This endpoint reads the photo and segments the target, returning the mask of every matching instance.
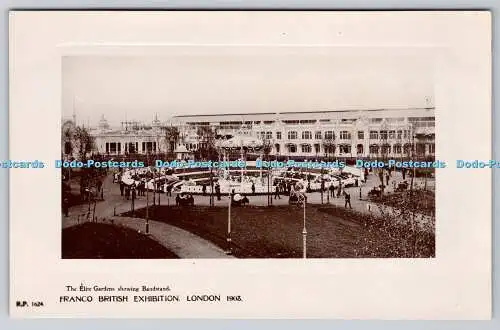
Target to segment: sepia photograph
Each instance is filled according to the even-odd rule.
[[[435,113],[431,62],[427,57],[361,50],[353,53],[267,55],[245,54],[169,56],[66,56],[62,58],[61,194],[62,216],[62,258],[435,258],[435,169],[440,166],[435,159]]]
[[[194,11],[12,11],[9,17],[9,159],[9,177],[10,315],[19,318],[57,317],[106,318],[362,319],[366,320],[491,319],[491,262],[492,168],[474,168],[474,164],[491,164],[491,14],[474,10],[464,12]]]

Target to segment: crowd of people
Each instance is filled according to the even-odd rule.
[[[332,177],[328,183],[323,176],[316,176],[316,179],[307,176],[307,181],[302,177],[298,178],[296,174],[294,177],[286,176],[274,178],[272,183],[273,187],[272,192],[272,196],[275,200],[280,199],[284,196],[289,197],[295,192],[312,193],[311,182],[312,178],[316,186],[314,191],[318,191],[322,194],[326,194],[328,198],[343,198],[345,207],[352,208],[351,201],[351,195],[348,188],[343,182],[340,177]],[[120,192],[120,196],[127,200],[134,200],[138,197],[147,195],[147,184],[151,190],[151,175],[150,171],[137,172],[138,171],[120,171],[113,174],[113,182],[119,184]],[[391,184],[395,192],[401,189],[407,189],[408,183],[405,179],[405,174],[403,171],[403,181],[398,183],[393,175],[393,170],[389,169],[376,171],[365,169],[362,177],[356,177],[356,182],[353,186],[358,187],[358,181],[365,182],[369,175],[374,172],[375,177],[381,184],[372,189],[383,189]],[[85,180],[88,184],[80,186],[82,201],[95,201],[100,197],[104,200],[103,191],[103,178],[98,176],[92,179],[92,185],[89,184],[90,180]],[[218,201],[222,201],[222,195],[221,182],[216,181],[211,185],[205,182],[203,182],[201,191],[204,196],[208,194],[213,188],[214,196]],[[259,192],[264,192],[260,186],[258,191],[256,188],[256,181],[258,184],[258,178],[251,177],[243,179],[245,183],[251,183],[249,191],[243,195],[254,195]],[[67,191],[69,189],[63,189],[62,209],[65,216],[69,216],[69,208],[71,205]],[[164,191],[167,196],[172,196],[173,184],[161,185],[159,181],[155,181],[155,187],[157,191]],[[338,180],[334,185],[331,180]],[[124,176],[130,180],[124,180]],[[234,178],[240,178],[238,175]],[[318,190],[318,183],[320,187]]]

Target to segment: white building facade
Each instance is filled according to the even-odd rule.
[[[121,129],[111,129],[103,117],[98,128],[90,131],[95,138],[96,152],[107,155],[144,154],[174,152],[179,149],[192,154],[203,147],[204,139],[198,135],[199,127],[208,126],[214,132],[216,139],[229,138],[245,130],[255,137],[268,141],[271,147],[270,155],[290,157],[318,158],[322,157],[371,158],[388,157],[393,158],[414,156],[423,157],[435,157],[435,108],[412,108],[410,109],[386,109],[269,113],[194,115],[177,116],[162,124],[157,118],[149,125],[142,125],[136,122],[122,123]],[[166,139],[166,127],[176,127],[178,134],[175,143]]]
[[[220,138],[234,136],[243,128],[252,132],[254,136],[270,142],[272,147],[270,155],[307,157],[311,158],[326,157],[355,157],[374,158],[384,156],[397,158],[410,156],[433,157],[435,153],[435,108],[414,108],[410,109],[383,109],[305,112],[207,115],[191,116],[178,116],[173,119],[178,127],[187,127],[184,131],[196,132],[195,127],[202,126],[210,126]],[[416,146],[412,152],[412,145]]]

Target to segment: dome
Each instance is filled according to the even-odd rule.
[[[161,123],[156,114],[155,113],[155,118],[152,122],[152,126],[153,128],[157,128],[157,127],[161,126]]]
[[[105,115],[101,115],[101,118],[98,124],[99,129],[103,130],[104,129],[109,129],[109,125],[107,121],[104,116]]]

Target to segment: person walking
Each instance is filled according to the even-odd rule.
[[[215,188],[217,199],[219,202],[221,199],[221,192],[219,183],[216,183]]]
[[[67,197],[66,196],[63,200],[62,205],[63,213],[67,218],[69,215],[69,201]]]
[[[276,182],[275,187],[274,199],[281,199],[280,192],[280,185],[281,184],[277,183]]]
[[[254,182],[252,182],[251,191],[252,189],[252,194],[255,194],[255,186]]]
[[[142,181],[144,182],[141,182],[140,190],[141,196],[145,196],[146,188],[146,181]]]
[[[206,186],[205,182],[202,186],[202,195],[205,196],[206,194]]]
[[[131,192],[133,195],[133,191],[136,191],[136,196],[142,196],[143,186],[143,181],[140,181],[137,185],[137,187],[133,186],[132,188],[132,192]]]
[[[172,189],[172,185],[170,184],[168,185],[167,186],[167,196],[170,196],[171,198],[172,194],[171,193]]]
[[[352,209],[351,202],[351,198],[349,193],[345,191],[344,190],[345,203],[345,207],[346,209],[348,204],[349,206],[349,208]]]
[[[120,182],[120,190],[121,196],[125,196],[124,195],[125,186],[123,182]]]
[[[97,192],[101,192],[102,186],[103,184],[101,180],[97,180]]]

